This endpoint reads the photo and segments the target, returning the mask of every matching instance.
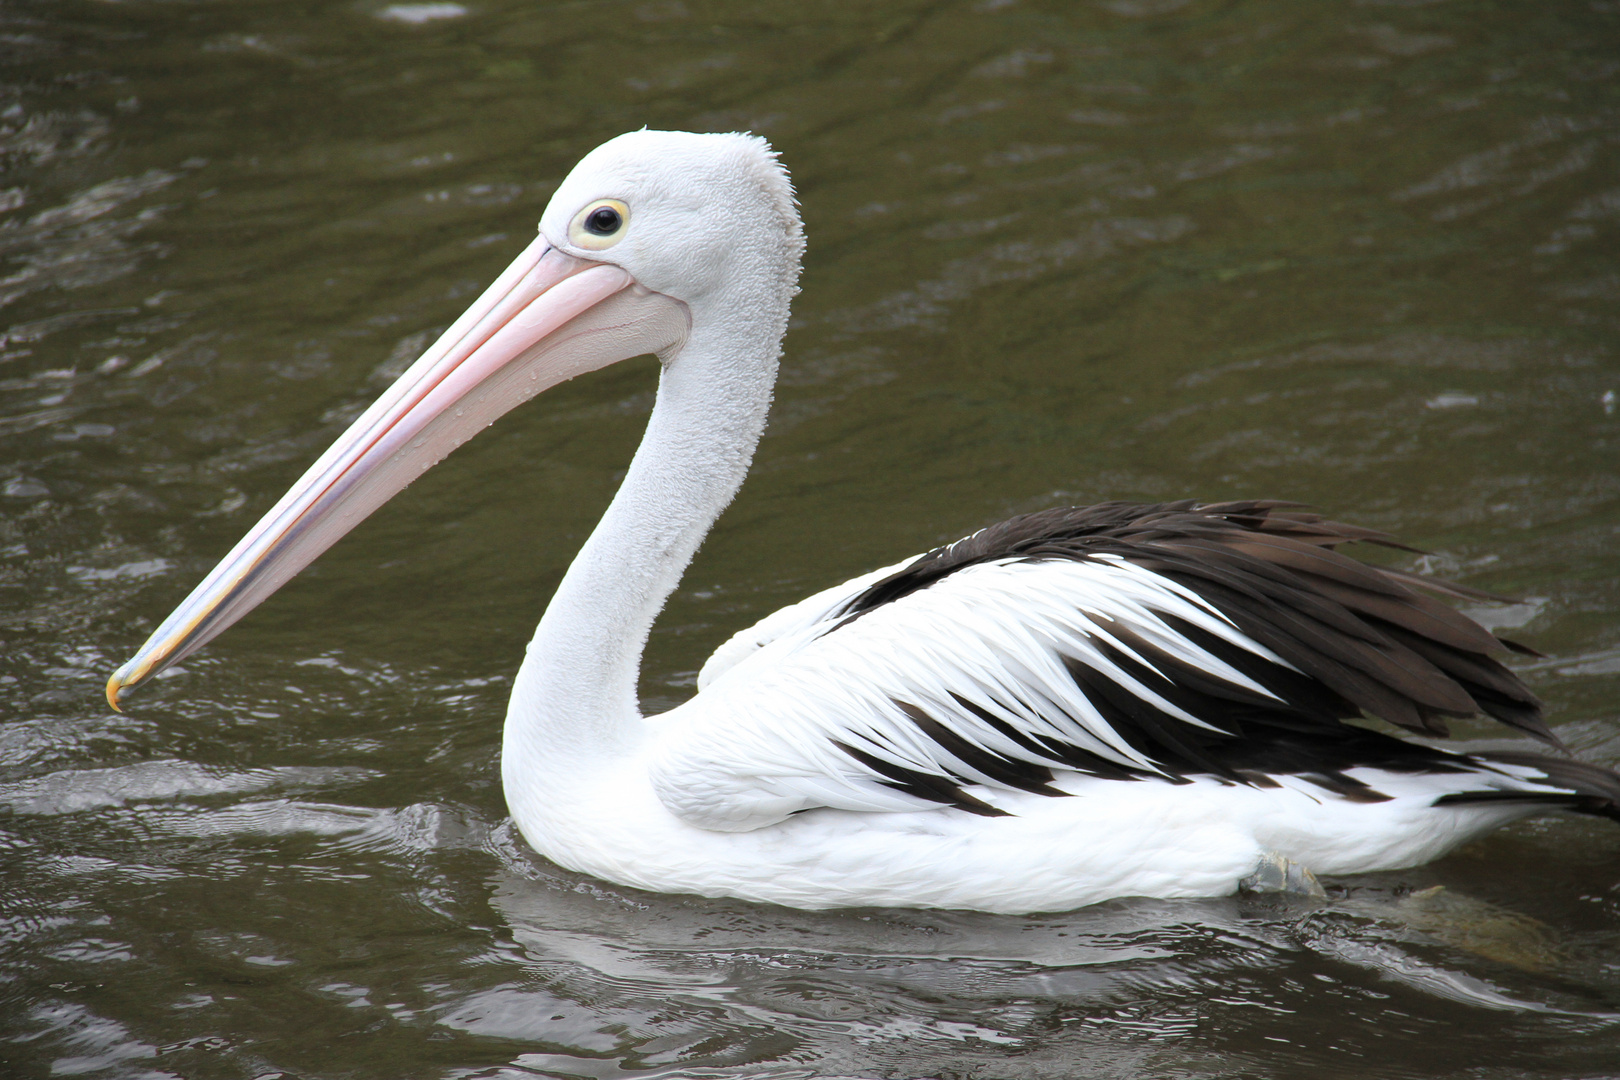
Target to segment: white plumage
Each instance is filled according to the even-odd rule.
[[[1271,662],[1281,662],[1192,595],[1164,579],[1113,560],[1096,563],[989,562],[970,566],[831,632],[838,619],[826,617],[775,640],[709,683],[698,707],[674,709],[652,758],[653,784],[662,801],[683,818],[706,828],[753,829],[813,806],[879,811],[928,809],[933,803],[882,784],[883,777],[833,747],[840,740],[911,771],[954,773],[995,789],[1016,790],[962,761],[922,733],[897,701],[919,708],[971,743],[1006,758],[1062,769],[1063,761],[1030,751],[962,705],[969,702],[1024,734],[1062,741],[1128,767],[1163,776],[1161,768],[1120,736],[1080,690],[1061,658],[1082,662],[1184,723],[1216,730],[1134,680],[1096,646],[1097,636],[1130,650],[1107,634],[1107,623],[1123,623],[1218,678],[1270,698],[1267,690],[1171,631],[1159,613],[1176,614]]]
[[[1524,813],[1553,808],[1616,816],[1620,779],[1603,768],[1533,755],[1455,756],[1342,723],[1363,710],[1438,735],[1445,717],[1484,712],[1551,742],[1532,695],[1489,655],[1495,639],[1394,572],[1371,570],[1335,552],[1335,544],[1380,536],[1270,503],[1115,505],[1026,516],[811,597],[734,636],[705,665],[695,698],[662,716],[642,717],[634,697],[640,658],[651,624],[712,523],[740,486],[764,425],[804,240],[786,174],[762,139],[641,131],[598,147],[558,187],[531,248],[332,448],[109,681],[109,701],[216,636],[427,467],[503,413],[559,381],[647,351],[664,364],[656,407],[622,488],[554,594],[514,682],[501,769],[512,816],[529,843],[561,864],[645,889],[737,896],[805,907],[896,903],[1016,911],[1064,908],[1122,895],[1199,896],[1229,892],[1264,859],[1281,856],[1328,874],[1413,865]]]

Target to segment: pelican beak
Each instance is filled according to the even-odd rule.
[[[203,646],[268,597],[389,498],[505,412],[561,381],[646,352],[666,355],[684,341],[691,325],[685,304],[641,287],[621,267],[582,260],[552,247],[543,235],[527,248],[487,291],[329,448],[108,681],[105,695],[115,710],[122,694]]]

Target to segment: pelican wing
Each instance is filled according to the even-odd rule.
[[[1347,798],[1382,799],[1344,771],[1358,765],[1448,771],[1448,755],[1341,722],[1364,712],[1428,734],[1444,735],[1444,718],[1484,713],[1551,742],[1533,695],[1489,654],[1501,645],[1474,622],[1412,587],[1457,588],[1367,566],[1332,550],[1347,539],[1388,543],[1383,535],[1286,509],[1281,503],[1143,505],[1112,504],[1019,517],[906,564],[820,595],[762,622],[757,647],[705,683],[701,709],[673,713],[653,751],[652,773],[661,798],[678,814],[709,829],[751,829],[816,806],[875,811],[947,806],[979,814],[1001,814],[996,792],[1021,790],[1059,797],[1062,773],[1178,783],[1197,773],[1264,787],[1278,774],[1299,775]]]

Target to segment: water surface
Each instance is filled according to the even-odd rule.
[[[1521,599],[1474,613],[1547,655],[1521,664],[1563,739],[1589,760],[1620,764],[1620,316],[1620,9],[1611,3],[1143,1],[946,3],[317,3],[16,0],[0,12],[0,1058],[10,1075],[116,1077],[884,1077],[1596,1077],[1620,1062],[1620,833],[1595,821],[1528,822],[1422,869],[1334,881],[1326,904],[1248,897],[1177,903],[1125,900],[1055,917],[868,911],[816,914],[623,890],[561,871],[527,853],[506,824],[496,760],[510,674],[545,600],[622,475],[651,405],[655,366],[644,359],[555,390],[457,453],[218,642],[112,714],[100,683],[310,461],[524,244],[560,176],[594,144],[636,126],[757,130],[778,145],[798,184],[811,244],[772,422],[748,481],[654,631],[642,687],[649,710],[685,699],[704,656],[729,634],[785,602],[1018,511],[1100,498],[1286,497],[1392,532],[1432,553],[1403,562]]]

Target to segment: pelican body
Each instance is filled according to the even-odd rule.
[[[693,699],[659,716],[642,716],[635,692],[648,631],[710,527],[741,485],[766,421],[804,241],[790,179],[762,138],[643,130],[616,138],[587,155],[562,183],[540,221],[538,237],[485,293],[311,468],[108,682],[109,702],[213,639],[404,486],[503,413],[559,382],[633,356],[655,354],[662,366],[656,404],[621,489],[560,583],[521,662],[505,721],[501,776],[514,822],[533,849],[564,866],[642,889],[755,899],[800,907],[914,905],[1016,912],[1065,909],[1124,895],[1187,897],[1227,894],[1269,857],[1332,875],[1417,865],[1518,817],[1555,809],[1620,818],[1620,776],[1605,768],[1547,754],[1453,754],[1348,722],[1365,714],[1436,737],[1448,718],[1484,713],[1556,747],[1534,697],[1494,656],[1505,644],[1428,593],[1466,595],[1461,588],[1359,563],[1335,550],[1346,541],[1392,542],[1278,502],[1111,504],[1030,514],[812,596],[735,635],[708,660]]]

